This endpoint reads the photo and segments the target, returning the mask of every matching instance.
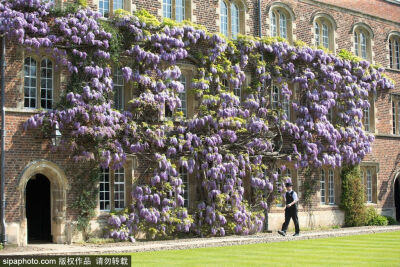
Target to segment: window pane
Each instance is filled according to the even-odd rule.
[[[226,36],[228,36],[228,9],[226,4],[225,1],[221,0],[220,2],[221,10],[221,15],[220,13],[221,19],[221,33]]]
[[[278,87],[277,86],[273,86],[272,89],[272,108],[274,109],[278,109],[279,105],[280,95],[280,91]]]
[[[284,38],[287,38],[287,21],[286,16],[282,13],[280,13],[279,21],[280,31],[280,36]]]
[[[355,31],[354,34],[354,38],[355,54],[358,56],[360,56],[359,51],[359,46],[358,35]]]
[[[124,0],[113,0],[113,11],[117,10],[118,9],[124,9]]]
[[[99,11],[102,15],[104,17],[108,17],[109,13],[109,0],[99,0]]]
[[[361,52],[361,56],[363,59],[367,59],[367,41],[366,37],[362,32],[360,35]]]
[[[238,34],[239,34],[239,29],[240,25],[239,18],[239,10],[237,6],[233,3],[231,5],[231,19],[232,37],[234,39],[236,39]]]
[[[185,0],[176,0],[176,20],[177,22],[181,22],[181,21],[185,20]]]
[[[109,170],[108,168],[106,169],[101,169],[100,173],[100,177],[99,181],[100,185],[100,192],[99,190],[100,196],[100,210],[102,211],[106,211],[110,210],[110,194],[109,187],[110,183],[109,174]]]
[[[163,16],[164,18],[168,18],[172,19],[172,0],[163,0]]]
[[[325,48],[329,48],[329,33],[328,26],[325,24],[323,24],[322,27],[323,31],[322,32],[323,41],[323,45]]]
[[[124,82],[122,70],[114,67],[113,72],[113,83],[114,103],[114,108],[119,110],[123,110],[124,108]]]
[[[30,57],[27,57],[24,62],[24,107],[31,108],[36,108],[36,97],[37,87],[36,72],[37,64],[36,60]]]
[[[324,204],[326,203],[326,199],[325,186],[325,172],[326,171],[322,170],[320,172],[320,189],[321,203]]]
[[[276,15],[273,11],[271,14],[271,33],[272,37],[276,37],[277,35],[277,26]]]
[[[392,40],[389,40],[389,50],[390,64],[390,68],[393,68],[393,58],[394,54],[395,54],[393,45],[392,44]]]
[[[400,51],[399,42],[397,39],[395,42],[395,53],[396,65],[396,69],[400,69]]]
[[[114,208],[117,209],[123,209],[125,206],[125,179],[124,168],[120,168],[120,169],[115,170],[114,177]]]
[[[41,74],[40,78],[41,82],[41,108],[48,109],[52,109],[52,105],[53,99],[52,100],[53,82],[53,68],[52,63],[51,61],[47,59],[43,59],[41,63]]]
[[[370,109],[369,108],[365,108],[367,109],[364,109],[363,119],[364,129],[366,131],[370,131],[370,111],[369,113]]]
[[[316,22],[314,27],[315,31],[315,45],[318,46],[320,45],[320,27],[318,23]]]
[[[180,93],[179,92],[179,97],[181,102],[181,106],[179,108],[178,106],[178,111],[184,112],[183,113],[186,118],[187,116],[187,96],[186,81],[186,77],[182,74],[180,77],[180,81],[184,87],[184,91]]]
[[[188,195],[189,189],[188,174],[186,169],[182,167],[180,169],[180,177],[182,180],[183,189],[184,207],[188,208],[189,204],[189,193]]]
[[[335,204],[335,200],[334,183],[334,173],[332,169],[331,168],[328,172],[329,178],[328,187],[329,193],[329,204]]]
[[[368,169],[366,173],[367,179],[367,202],[371,203],[372,201],[372,173],[370,169]]]

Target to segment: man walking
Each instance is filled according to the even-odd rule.
[[[282,226],[282,230],[277,232],[282,236],[286,236],[286,231],[288,227],[291,218],[293,220],[295,227],[295,232],[294,236],[299,236],[300,231],[299,227],[298,218],[298,212],[297,203],[299,199],[298,198],[297,194],[293,190],[293,185],[290,181],[285,184],[287,191],[285,195],[286,208],[285,211],[285,221]]]

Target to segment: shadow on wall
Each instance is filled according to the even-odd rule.
[[[399,153],[396,158],[394,165],[392,168],[390,175],[385,179],[387,177],[382,177],[378,194],[378,199],[382,204],[382,209],[384,212],[385,208],[388,208],[393,209],[394,214],[385,214],[383,215],[388,215],[392,217],[400,216],[400,211],[396,212],[396,200],[395,184],[396,178],[400,180],[400,153]]]

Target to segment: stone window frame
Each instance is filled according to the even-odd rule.
[[[392,93],[390,94],[391,110],[391,115],[392,129],[391,134],[396,135],[400,135],[400,94]]]
[[[194,116],[196,109],[196,105],[195,98],[191,91],[192,87],[191,88],[193,78],[194,78],[196,67],[193,65],[183,63],[179,63],[176,65],[178,65],[181,71],[181,75],[184,75],[185,77],[186,82],[185,86],[186,104],[186,114],[185,118],[191,118]],[[164,102],[164,111],[161,117],[161,120],[171,120],[173,116],[171,115],[173,114],[167,115],[166,105]],[[181,111],[180,108],[176,108],[175,111]],[[181,94],[180,92],[179,96],[180,98]]]
[[[124,208],[115,208],[115,172],[112,168],[108,168],[109,178],[109,188],[110,196],[109,194],[110,209],[100,209],[100,191],[99,189],[99,194],[97,200],[97,214],[101,216],[102,215],[107,215],[111,211],[116,210],[121,210],[128,206],[131,200],[130,193],[132,189],[132,180],[134,176],[133,174],[134,166],[133,168],[134,162],[134,158],[128,158],[125,164],[120,169],[124,168]],[[98,184],[100,190],[100,185],[102,172],[102,168],[101,167],[99,175],[100,177]]]
[[[317,196],[319,200],[319,202],[318,200],[320,206],[324,206],[335,207],[339,205],[340,199],[341,190],[340,188],[341,184],[340,173],[340,169],[336,168],[333,168],[329,166],[325,166],[321,168],[320,168],[317,175],[318,175],[318,180],[319,188]],[[325,180],[325,203],[321,202],[321,172],[323,169],[325,176],[324,182]],[[330,195],[330,183],[329,185],[330,172],[334,173],[333,174],[333,196],[334,200],[335,201],[331,202]]]
[[[127,92],[125,91],[129,90],[129,87],[125,81],[123,77],[123,74],[121,68],[114,66],[111,70],[111,75],[113,82],[113,100],[114,102],[113,107],[118,110],[122,111],[125,109],[125,105],[126,101],[125,97],[127,94]],[[116,106],[116,99],[117,95],[115,93],[114,83],[114,79],[117,78],[118,80],[118,77],[123,79],[121,84],[117,84],[117,86],[119,86],[121,90],[121,94],[119,95],[118,93],[118,98],[119,98],[118,102],[120,102],[118,106]]]
[[[135,6],[134,3],[133,5],[131,0],[123,0],[123,9],[128,12],[131,13],[135,10]],[[105,18],[112,17],[114,12],[113,7],[114,0],[108,0],[109,2],[109,12],[106,17],[102,14],[104,19]],[[100,12],[99,7],[100,9],[100,0],[94,0],[93,3],[95,6],[97,11]]]
[[[364,129],[364,131],[371,133],[375,133],[376,129],[375,128],[375,116],[376,112],[375,107],[375,99],[376,95],[374,94],[370,94],[368,98],[370,105],[369,109],[365,109],[363,112],[363,117],[362,122]],[[366,119],[367,117],[364,115],[368,114],[368,119],[369,120]],[[368,127],[366,127],[367,123],[367,120],[369,123]]]
[[[60,92],[60,79],[61,73],[56,67],[56,62],[52,57],[47,55],[45,52],[41,51],[38,53],[33,54],[33,53],[23,50],[21,60],[22,60],[21,77],[21,87],[20,91],[22,96],[22,100],[17,104],[17,108],[25,110],[33,110],[33,111],[37,110],[42,109],[41,100],[41,64],[43,60],[47,59],[52,62],[52,69],[53,73],[52,82],[53,87],[52,94],[52,107],[54,107],[54,104],[58,101]],[[24,70],[25,64],[25,60],[28,58],[33,58],[36,62],[36,94],[35,101],[36,107],[25,107],[24,100],[25,102],[25,85],[24,87],[25,77]],[[50,108],[46,110],[51,110]]]
[[[388,68],[393,70],[397,70],[400,71],[400,32],[397,31],[393,31],[388,34],[387,41],[388,48],[387,46],[388,52]]]
[[[232,5],[234,5],[238,8],[239,14],[239,29],[238,34],[245,34],[249,32],[249,28],[246,22],[249,18],[249,15],[247,11],[247,6],[246,1],[242,0],[218,0],[217,14],[218,14],[216,22],[217,28],[219,29],[218,31],[226,37],[230,39],[236,39],[236,37],[232,35]],[[225,36],[222,32],[221,13],[221,3],[224,2],[227,8],[227,33]]]
[[[193,10],[195,7],[195,3],[191,3],[193,2],[190,0],[183,0],[185,12],[184,10],[184,17],[182,21],[185,20],[191,21],[195,22],[195,18],[193,15]],[[170,0],[171,4],[171,17],[168,19],[176,20],[176,15],[177,1],[175,0]],[[166,0],[158,0],[160,4],[161,8],[159,10],[158,15],[162,18],[169,18],[164,16],[164,1]]]
[[[333,17],[328,14],[321,12],[317,12],[317,13],[313,15],[310,24],[311,22],[312,28],[312,42],[316,47],[321,46],[335,53],[337,49],[336,36],[337,25],[336,22]],[[322,41],[323,35],[323,28],[322,30],[323,25],[326,25],[328,29],[328,47],[323,46],[323,39]],[[319,45],[316,42],[316,25],[317,23],[320,27],[320,31],[319,36],[320,36],[320,40],[322,40]]]
[[[272,80],[270,87],[270,107],[273,109],[277,109],[279,107],[283,109],[285,112],[287,117],[286,121],[294,121],[296,117],[295,114],[294,110],[292,109],[291,104],[295,99],[297,94],[293,93],[292,94],[289,100],[284,99],[281,93],[282,88],[274,84]],[[297,85],[289,84],[288,83],[288,87],[292,89],[292,92],[294,92]],[[276,93],[274,89],[278,89],[278,92],[277,97],[278,97],[277,101],[274,101],[274,97]],[[280,105],[278,107],[276,105]]]
[[[360,163],[361,175],[361,180],[365,190],[365,203],[368,205],[377,205],[378,197],[378,179],[379,167],[379,163],[373,162],[362,162]],[[372,175],[371,192],[371,201],[368,201],[368,197],[367,174],[368,171],[370,171]]]
[[[190,198],[191,198],[190,189],[190,175],[186,168],[182,167],[180,167],[179,170],[179,176],[182,180],[182,185],[184,186],[182,195],[184,199],[184,206],[182,207],[189,208],[191,203]]]
[[[286,40],[291,44],[296,40],[296,35],[294,34],[296,27],[295,21],[296,19],[295,13],[293,11],[291,7],[284,3],[280,2],[273,2],[267,9],[267,14],[268,14],[266,22],[267,26],[268,24],[267,31],[267,35],[273,37],[271,20],[273,12],[278,18],[280,13],[285,15],[286,17],[286,26],[287,36]],[[279,29],[280,31],[279,21],[276,26],[278,31]],[[279,33],[277,36],[281,36]]]
[[[373,50],[374,40],[374,33],[370,26],[364,23],[360,22],[354,24],[351,31],[352,37],[351,36],[353,45],[352,48],[352,52],[359,57],[372,63],[375,63],[373,62],[374,54]],[[361,34],[365,35],[366,41],[366,56],[365,59],[362,55],[362,53]],[[357,35],[357,39],[356,41],[356,37]]]

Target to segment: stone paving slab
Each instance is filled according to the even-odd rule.
[[[207,247],[214,247],[273,242],[312,239],[374,233],[396,231],[400,231],[400,225],[394,226],[366,227],[343,228],[337,229],[308,231],[304,232],[298,237],[294,237],[290,233],[285,237],[280,236],[277,232],[269,233],[262,233],[250,236],[230,236],[224,237],[202,238],[181,239],[161,241],[143,241],[132,243],[125,242],[102,244],[104,245],[86,244],[74,244],[70,245],[60,244],[31,244],[25,247],[7,247],[0,251],[0,255],[79,255],[102,254],[114,254],[164,250],[176,250]]]

